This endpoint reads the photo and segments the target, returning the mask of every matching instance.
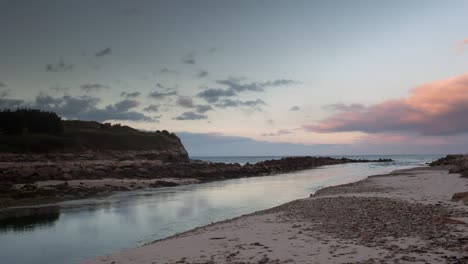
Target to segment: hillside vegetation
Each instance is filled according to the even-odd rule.
[[[77,152],[89,150],[97,151],[114,150],[164,150],[169,148],[182,146],[180,140],[176,135],[165,130],[161,131],[149,132],[142,131],[118,124],[112,125],[108,123],[102,123],[91,121],[69,120],[63,120],[54,113],[28,109],[21,109],[14,111],[5,110],[0,112],[0,152],[20,153],[69,152]]]

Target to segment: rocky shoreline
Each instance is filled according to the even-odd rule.
[[[38,154],[33,156],[24,154],[0,154],[0,208],[36,204],[108,194],[120,191],[127,191],[136,189],[165,187],[227,179],[276,174],[308,169],[326,165],[362,162],[390,162],[390,159],[368,160],[357,160],[345,158],[315,157],[289,157],[276,160],[269,160],[256,163],[241,165],[237,163],[229,164],[196,161],[185,159],[183,153],[141,151],[113,152],[108,152],[72,154]]]
[[[441,160],[428,167],[397,171],[389,174],[371,177],[359,182],[322,189],[309,198],[293,201],[274,208],[201,227],[134,249],[126,250],[116,254],[83,262],[87,264],[116,263],[150,263],[231,263],[468,263],[468,208],[460,201],[460,197],[468,197],[468,182],[459,174],[447,172],[457,163],[445,162],[442,167],[434,165],[445,161]]]

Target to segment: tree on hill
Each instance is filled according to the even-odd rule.
[[[63,130],[61,119],[58,115],[52,112],[43,111],[34,109],[17,109],[13,111],[8,109],[0,111],[0,134],[27,134],[31,133],[38,134],[57,134],[62,132]]]

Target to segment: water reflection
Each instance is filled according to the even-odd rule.
[[[48,228],[53,227],[55,223],[59,220],[60,216],[60,208],[57,206],[51,206],[49,207],[25,208],[9,210],[1,214],[0,223],[0,234],[2,233],[11,231],[16,232],[25,232],[32,231],[39,228]]]

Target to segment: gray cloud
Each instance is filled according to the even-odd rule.
[[[8,96],[10,91],[11,90],[6,89],[8,90],[4,90],[0,91],[0,98],[4,98]]]
[[[176,103],[179,106],[186,108],[193,108],[198,113],[205,113],[211,110],[213,110],[212,106],[208,105],[195,105],[193,102],[192,98],[188,97],[181,97],[183,96],[179,97]]]
[[[128,110],[139,106],[140,105],[139,101],[127,99],[116,103],[114,106],[115,109],[120,112],[128,111]]]
[[[348,105],[340,103],[336,103],[338,104],[332,104],[323,106],[322,108],[326,110],[333,111],[358,111],[366,109],[364,108],[366,107],[360,104],[352,104]]]
[[[160,73],[165,74],[176,74],[179,73],[175,70],[173,70],[168,68],[164,68],[162,69],[161,69]]]
[[[207,77],[209,73],[205,70],[201,70],[197,73],[197,77],[202,78]]]
[[[53,97],[47,94],[41,93],[31,102],[25,102],[24,100],[4,98],[0,98],[0,108],[5,109],[14,109],[24,107],[39,109],[54,112],[63,117],[69,119],[75,119],[99,121],[100,122],[108,120],[120,120],[143,121],[153,121],[153,118],[150,117],[135,111],[131,111],[131,109],[138,106],[140,102],[133,100],[124,100],[102,108],[97,107],[100,100],[99,98],[88,96],[80,96],[74,97],[67,95],[60,97]]]
[[[152,104],[148,106],[143,109],[144,111],[149,112],[157,112],[159,111],[159,107],[161,106],[158,105]]]
[[[300,109],[300,107],[296,106],[292,106],[290,109],[290,111],[299,111]]]
[[[247,91],[259,92],[263,92],[265,88],[270,87],[276,87],[280,86],[296,84],[297,82],[292,80],[284,79],[279,79],[271,81],[264,82],[260,82],[242,83],[242,78],[230,78],[222,80],[217,80],[216,83],[221,85],[228,86],[224,89],[216,88],[208,88],[197,94],[198,97],[204,98],[207,102],[212,103],[216,102],[222,97],[228,97],[237,96],[239,93]]]
[[[187,108],[194,108],[195,106],[192,99],[193,98],[181,96],[177,99],[176,104],[178,105]]]
[[[205,113],[211,110],[213,110],[213,108],[209,105],[196,105],[195,108],[198,113]]]
[[[47,64],[45,67],[47,72],[66,72],[72,70],[74,66],[73,64],[68,64],[61,58],[58,63],[54,64]]]
[[[49,88],[51,89],[50,90],[57,92],[64,92],[70,90],[70,88],[68,87],[57,86],[53,86]]]
[[[100,122],[108,120],[119,120],[142,121],[153,121],[153,118],[150,117],[138,112],[129,110],[139,105],[139,102],[132,100],[124,100],[102,108],[97,107],[100,100],[99,98],[88,96],[82,96],[74,97],[67,95],[60,97],[55,97],[45,94],[39,94],[33,102],[29,103],[21,102],[21,107],[29,107],[43,110],[52,111],[65,118],[70,119],[75,119],[99,121]]]
[[[91,92],[95,91],[96,92],[104,89],[108,89],[111,87],[101,84],[96,83],[94,84],[85,84],[80,86],[81,89],[86,92]]]
[[[19,108],[24,106],[24,100],[18,99],[10,99],[1,97],[0,100],[0,109],[14,109]]]
[[[296,83],[295,81],[286,79],[278,79],[273,81],[261,82],[241,83],[242,80],[239,78],[227,78],[229,79],[215,81],[219,84],[226,85],[228,88],[237,92],[250,91],[264,91],[264,88],[269,87],[275,87],[287,85],[291,85]]]
[[[206,51],[210,54],[214,54],[213,53],[217,52],[217,48],[213,47],[213,48],[208,49],[208,51]]]
[[[137,91],[135,92],[121,92],[121,94],[119,94],[123,97],[130,98],[135,98],[140,96],[141,94],[142,93]]]
[[[237,95],[235,91],[215,88],[208,88],[197,94],[197,96],[202,98],[206,100],[206,101],[210,103],[214,103],[218,101],[221,97],[229,97]]]
[[[207,119],[208,117],[206,115],[200,114],[193,112],[186,112],[181,115],[173,119],[178,120],[198,120]]]
[[[154,99],[161,100],[165,98],[170,96],[174,96],[178,94],[178,92],[173,90],[174,91],[163,92],[155,91],[150,93],[149,96],[150,97]]]
[[[112,54],[112,49],[110,47],[106,47],[108,48],[105,48],[94,53],[95,57],[100,57],[110,55]]]
[[[7,86],[4,82],[0,81],[0,88],[6,88]]]
[[[267,104],[262,100],[261,99],[244,101],[240,100],[237,100],[225,99],[214,105],[221,108],[238,107],[251,107],[255,108],[260,109],[261,105],[262,106]]]
[[[186,64],[195,65],[196,63],[195,54],[196,53],[192,52],[186,55],[182,58],[182,62]]]
[[[282,129],[280,130],[279,130],[275,132],[262,134],[262,136],[277,136],[289,134],[293,134],[292,133],[290,130]]]

